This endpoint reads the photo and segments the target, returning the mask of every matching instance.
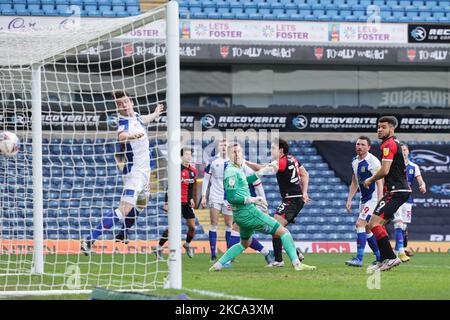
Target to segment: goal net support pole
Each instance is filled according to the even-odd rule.
[[[44,274],[44,255],[43,204],[43,172],[42,168],[43,164],[42,153],[42,110],[41,81],[41,64],[34,64],[32,67],[32,118],[32,157],[33,179],[33,233],[34,237],[33,258],[33,262],[32,273],[37,274]]]
[[[167,106],[168,154],[168,192],[169,209],[170,209],[168,222],[169,226],[169,287],[173,289],[182,289],[181,243],[181,202],[179,196],[175,196],[181,194],[181,184],[179,154],[180,156],[180,87],[179,70],[180,66],[179,57],[179,28],[178,5],[177,1],[170,1],[167,6],[167,23],[166,28],[167,60],[166,64],[167,70]]]

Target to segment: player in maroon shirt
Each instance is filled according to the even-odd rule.
[[[185,146],[181,151],[181,191],[182,215],[186,222],[188,229],[186,235],[186,240],[183,246],[184,247],[189,258],[193,258],[194,251],[190,244],[195,235],[195,214],[193,209],[195,206],[193,191],[195,183],[196,183],[197,171],[194,166],[190,164],[192,160],[193,149]],[[167,228],[161,237],[155,253],[158,259],[162,259],[162,248],[167,241],[169,231]],[[166,202],[164,206],[164,211],[168,212],[167,193],[166,195]]]
[[[405,203],[409,197],[411,191],[407,182],[405,161],[399,142],[394,136],[397,121],[394,117],[384,116],[379,119],[377,132],[378,138],[383,141],[381,145],[382,159],[382,165],[379,171],[373,176],[365,180],[364,185],[366,188],[376,181],[384,178],[384,196],[378,203],[370,220],[368,226],[376,237],[381,256],[381,262],[368,268],[375,270],[385,271],[401,264],[401,260],[396,256],[390,244],[388,235],[384,226],[391,221],[395,213],[403,203]]]
[[[289,154],[289,146],[286,140],[278,139],[271,144],[271,150],[272,164],[276,171],[276,175],[282,200],[273,217],[284,227],[291,223],[295,223],[295,219],[302,209],[305,203],[309,203],[310,199],[308,195],[309,174],[300,162],[293,156]],[[272,239],[275,257],[275,261],[269,266],[276,267],[281,267],[285,265],[282,259],[282,243],[279,237],[274,236]],[[262,169],[264,166],[246,162],[247,165],[256,171]],[[297,248],[297,254],[300,261],[304,260],[303,254]]]

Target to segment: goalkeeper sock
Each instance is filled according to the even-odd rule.
[[[169,231],[167,228],[163,233],[162,237],[160,238],[159,245],[160,247],[164,246],[164,245],[168,240],[168,235]]]
[[[227,246],[227,250],[228,249],[233,245],[231,244],[230,243],[231,232],[232,228],[227,226],[226,229],[225,234],[225,238]]]
[[[245,250],[245,247],[240,243],[238,243],[229,248],[225,253],[219,260],[218,262],[223,266],[224,265],[235,258]]]
[[[240,233],[236,231],[232,230],[231,233],[229,241],[229,247],[230,247],[240,242]]]
[[[104,229],[109,229],[111,228],[119,222],[123,217],[123,216],[119,209],[116,209],[115,211],[106,215],[103,219],[95,228],[92,232],[91,237],[88,237],[88,240],[96,241],[102,234]]]
[[[282,254],[282,245],[283,247],[282,240],[277,236],[273,236],[272,239],[273,248],[276,262],[281,262],[283,261]]]
[[[299,260],[297,256],[296,249],[294,241],[290,232],[285,232],[280,238],[282,242],[284,248],[290,259],[293,264],[298,263]]]
[[[399,253],[400,254],[404,253],[404,247],[403,236],[402,223],[396,223],[394,224],[395,238],[396,239],[395,246],[395,251]]]
[[[377,241],[372,232],[366,234],[367,242],[375,255],[376,256],[376,260],[381,262],[380,251],[378,247]]]
[[[209,233],[209,238],[211,253],[211,257],[214,258],[216,257],[216,251],[217,233],[217,229],[213,227],[211,227]]]

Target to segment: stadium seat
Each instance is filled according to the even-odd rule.
[[[125,11],[125,2],[121,0],[113,0],[112,3],[112,11],[118,13],[124,13]]]
[[[33,15],[33,12],[37,12],[41,11],[41,1],[39,0],[27,0],[27,6],[28,10],[32,12]]]

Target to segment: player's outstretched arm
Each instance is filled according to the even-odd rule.
[[[120,133],[118,138],[119,142],[125,142],[129,141],[136,140],[144,136],[144,133],[140,132],[140,133],[133,134],[129,134],[127,131],[123,131],[125,132]]]
[[[245,164],[254,171],[258,171],[262,169],[266,165],[259,164],[246,160],[245,159]]]
[[[142,120],[144,124],[148,124],[152,122],[161,115],[164,111],[164,105],[160,104],[158,104],[154,112],[148,115],[145,115],[141,116]]]

